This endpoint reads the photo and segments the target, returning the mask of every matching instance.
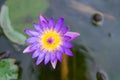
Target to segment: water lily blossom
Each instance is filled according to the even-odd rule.
[[[79,36],[80,36],[80,34],[76,32],[69,32],[68,30],[68,26],[64,26],[63,24],[64,22],[64,18],[60,18],[55,24],[55,22],[53,18],[51,18],[48,20],[43,16],[40,13],[39,18],[39,24],[35,23],[34,22],[34,26],[35,30],[30,30],[28,29],[24,30],[25,33],[31,37],[24,41],[30,44],[23,52],[24,53],[28,53],[33,52],[32,58],[34,58],[38,57],[36,63],[36,65],[39,65],[44,59],[44,64],[48,64],[46,63],[51,62],[53,68],[55,69],[56,67],[57,61],[62,61],[62,54],[66,54],[70,56],[73,56],[73,54],[71,50],[69,49],[73,47],[73,46],[71,42],[71,41]]]

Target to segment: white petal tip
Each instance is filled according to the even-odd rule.
[[[41,14],[39,15],[40,21],[40,22],[44,22],[42,21],[47,22],[47,19]]]
[[[56,67],[57,61],[56,59],[53,63],[51,60],[51,63],[54,70]]]
[[[34,51],[29,48],[32,46],[28,46],[28,47],[24,49],[23,53],[29,53]]]

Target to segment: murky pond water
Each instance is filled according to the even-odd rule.
[[[69,71],[68,76],[68,80],[96,80],[96,72],[98,68],[106,72],[109,78],[109,80],[120,80],[120,64],[119,60],[120,54],[120,35],[119,37],[120,31],[120,26],[119,28],[120,22],[120,9],[119,11],[120,4],[119,6],[120,2],[119,0],[98,0],[100,1],[92,0],[87,1],[85,0],[48,0],[49,6],[45,12],[44,15],[48,17],[48,18],[53,17],[57,20],[58,18],[63,17],[65,18],[65,24],[67,24],[70,26],[70,30],[78,32],[82,35],[81,36],[73,42],[77,44],[73,50],[74,52],[75,50],[75,56],[73,57],[69,57],[68,70]],[[61,73],[62,67],[60,62],[57,66],[57,69],[53,70],[49,65],[45,66],[42,64],[38,67],[34,65],[34,60],[31,60],[31,54],[22,54],[22,50],[26,47],[22,46],[17,46],[20,47],[20,51],[16,51],[13,45],[10,44],[12,43],[8,41],[6,37],[1,36],[0,39],[0,52],[5,51],[10,51],[10,57],[16,58],[18,63],[19,61],[22,72],[22,80],[41,80],[45,79],[50,80],[61,80]],[[104,19],[103,24],[100,24],[102,25],[96,27],[96,26],[92,24],[92,17],[95,13],[99,13],[103,15]],[[1,1],[0,4],[4,4]]]

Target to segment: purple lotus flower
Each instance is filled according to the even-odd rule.
[[[38,24],[34,23],[34,26],[36,30],[30,30],[26,29],[24,32],[30,36],[31,36],[30,38],[25,41],[30,44],[23,52],[24,53],[28,53],[33,52],[32,58],[34,58],[38,57],[37,62],[36,60],[36,65],[40,64],[44,59],[44,64],[46,64],[50,61],[52,65],[53,68],[55,69],[58,59],[60,61],[62,61],[62,54],[66,54],[70,56],[73,56],[73,54],[70,49],[73,45],[72,46],[71,40],[72,40],[78,37],[79,35],[80,37],[80,34],[75,32],[68,32],[68,26],[64,26],[63,24],[64,20],[64,18],[60,18],[57,22],[58,23],[55,23],[53,18],[50,18],[49,21],[44,17],[41,14],[39,17],[40,20],[40,24]]]

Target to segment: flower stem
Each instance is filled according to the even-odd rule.
[[[61,80],[68,80],[68,56],[64,55],[63,56],[63,60],[61,64]]]

